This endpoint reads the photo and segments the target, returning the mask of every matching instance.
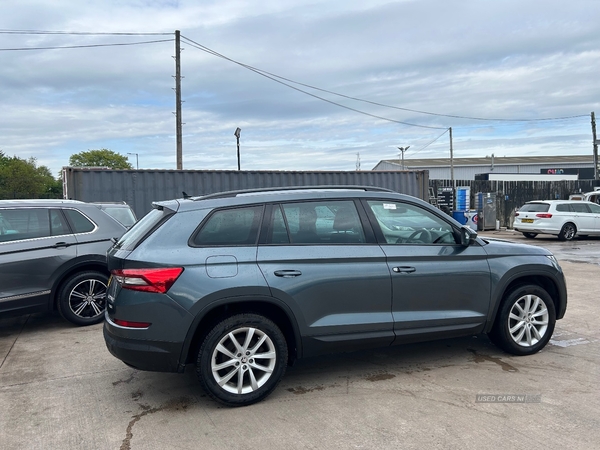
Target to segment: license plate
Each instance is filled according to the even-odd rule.
[[[521,222],[524,223],[532,223],[535,221],[532,219],[522,219]]]

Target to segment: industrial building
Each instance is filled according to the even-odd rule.
[[[376,171],[413,170],[429,170],[429,180],[464,180],[487,179],[487,177],[475,177],[481,174],[495,174],[494,179],[499,179],[497,174],[532,174],[530,181],[543,178],[547,181],[547,175],[577,175],[579,180],[589,180],[594,179],[594,158],[590,151],[590,155],[552,156],[500,157],[494,155],[474,158],[453,158],[452,165],[450,158],[416,159],[404,159],[382,160],[372,169]],[[454,178],[452,176],[452,169],[453,165]],[[556,177],[557,182],[562,177]]]

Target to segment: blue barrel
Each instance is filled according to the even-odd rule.
[[[467,217],[465,211],[453,211],[452,213],[452,217],[462,225],[465,225],[467,222]]]

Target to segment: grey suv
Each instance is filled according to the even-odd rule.
[[[73,200],[1,200],[0,205],[0,316],[24,314],[58,309],[64,318],[77,325],[87,325],[101,322],[104,316],[106,301],[106,286],[109,275],[106,265],[106,250],[127,230],[123,225],[94,205]]]
[[[109,250],[108,262],[111,273],[104,336],[109,351],[129,365],[144,370],[182,372],[187,364],[195,364],[200,383],[212,398],[229,405],[244,405],[259,401],[274,390],[291,360],[331,352],[485,333],[504,350],[516,355],[530,355],[545,347],[553,332],[556,320],[564,316],[568,297],[563,273],[552,253],[543,248],[483,239],[427,203],[413,197],[371,187],[309,188],[233,192],[160,202]]]

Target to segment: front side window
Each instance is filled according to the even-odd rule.
[[[192,240],[193,244],[198,246],[213,245],[225,246],[232,245],[252,245],[256,244],[260,222],[262,218],[263,206],[252,206],[248,207],[218,210],[212,214]]]
[[[14,209],[4,209],[0,210],[0,242],[14,241],[18,240],[48,237],[52,235],[50,225],[49,210],[42,208],[16,208]]]
[[[368,204],[378,223],[387,244],[457,244],[452,226],[441,218],[421,207],[412,204],[390,201],[368,200]]]
[[[366,242],[363,228],[357,211],[353,201],[343,200],[331,200],[327,201],[290,203],[275,207],[271,227],[272,231],[271,244],[281,243],[324,245],[343,243],[361,244]]]

